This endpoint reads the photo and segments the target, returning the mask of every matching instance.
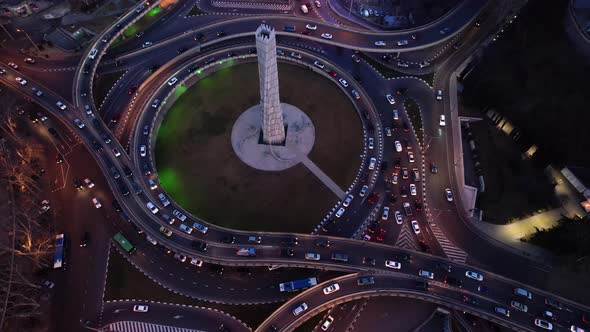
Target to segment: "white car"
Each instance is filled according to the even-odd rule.
[[[382,47],[386,46],[386,43],[383,41],[377,41],[373,44],[376,46]]]
[[[445,191],[445,195],[448,202],[452,202],[453,200],[453,195],[450,188],[446,188]]]
[[[397,66],[406,68],[410,66],[409,65],[407,62],[402,61],[398,61],[397,64]]]
[[[416,220],[412,220],[411,223],[412,228],[415,234],[420,234],[420,229],[417,221]]]
[[[408,45],[408,40],[401,40],[397,42],[398,47],[399,46],[403,46]]]
[[[574,325],[571,325],[570,330],[572,332],[585,332],[585,330],[581,328]]]
[[[333,35],[332,35],[328,33],[322,33],[321,36],[321,38],[329,40],[333,39]]]
[[[192,258],[190,262],[190,264],[194,265],[198,267],[201,267],[203,265],[203,261],[200,260],[196,258]]]
[[[385,262],[385,266],[392,269],[401,269],[401,263],[395,261],[387,260]]]
[[[438,90],[436,94],[436,99],[438,100],[442,100],[443,98],[443,94],[442,90]]]
[[[397,140],[393,143],[395,144],[395,148],[397,152],[402,152],[402,146],[399,140],[398,142]]]
[[[306,253],[304,257],[306,261],[307,260],[318,261],[320,260],[320,254],[314,253]]]
[[[25,85],[27,84],[27,81],[24,79],[20,77],[16,77],[15,79],[19,84],[24,86]]]
[[[147,149],[145,145],[141,145],[140,148],[140,155],[141,157],[145,157],[147,153]]]
[[[410,184],[410,193],[412,196],[416,196],[417,194],[416,185],[414,184]]]
[[[342,78],[339,79],[340,84],[344,87],[348,87],[348,85],[349,85],[347,81]]]
[[[148,312],[149,308],[147,305],[134,305],[133,310],[135,312],[141,312],[143,313]]]
[[[390,127],[385,127],[385,133],[387,137],[391,137],[392,135],[392,131]]]
[[[62,110],[64,110],[68,107],[60,101],[58,101],[57,103],[56,101],[56,106]]]
[[[345,208],[341,207],[335,214],[336,217],[339,218],[344,214],[345,210]]]
[[[434,279],[434,273],[433,273],[429,271],[423,270],[419,270],[419,271],[418,275],[425,278],[430,279]]]
[[[368,169],[370,170],[374,170],[376,165],[376,158],[372,157],[373,158],[370,158]]]
[[[354,196],[352,195],[348,195],[345,200],[344,200],[342,205],[345,207],[348,207],[354,198]]]
[[[319,68],[322,69],[326,66],[320,62],[316,60],[315,62],[314,60],[314,65]]]
[[[363,185],[359,193],[360,198],[361,197],[364,197],[366,194],[368,190],[368,186],[367,185]]]
[[[326,295],[333,293],[339,290],[340,288],[338,284],[336,283],[333,284],[328,286],[324,288],[323,289],[323,293]]]
[[[92,115],[93,113],[91,107],[90,109],[90,105],[85,105],[84,108],[87,115]]]
[[[94,187],[94,183],[88,178],[87,177],[84,181],[88,188],[92,188]]]
[[[393,113],[393,119],[397,121],[398,119],[399,121],[399,115],[398,110],[395,110],[394,108]]]
[[[294,316],[297,316],[308,309],[308,305],[306,303],[302,303],[302,304],[295,308],[292,312]]]
[[[93,198],[92,201],[95,206],[97,209],[102,207],[102,205],[100,201],[96,198]]]
[[[359,95],[358,91],[354,90],[352,90],[351,93],[356,100],[359,100],[360,98],[360,93]]]
[[[536,326],[547,330],[551,330],[553,329],[553,325],[549,322],[538,318],[534,320],[535,327]]]
[[[85,127],[85,125],[80,119],[76,118],[75,120],[74,118],[74,123],[81,129]]]
[[[177,84],[178,79],[175,77],[171,78],[168,82],[168,85],[171,86],[173,86],[176,82]]]
[[[293,52],[289,55],[292,57],[298,59],[302,59],[302,55],[299,53]]]
[[[19,66],[12,62],[10,62],[9,61],[8,66],[16,70],[19,70]]]
[[[388,101],[391,105],[395,104],[395,100],[393,96],[391,94],[387,94],[386,97]]]
[[[112,151],[115,157],[120,157],[121,155],[120,151],[116,148],[113,148]]]
[[[317,30],[317,26],[315,25],[307,24],[306,27],[307,31],[308,30],[314,31]]]
[[[324,322],[322,323],[321,328],[323,331],[327,331],[331,324],[333,323],[334,319],[332,316],[328,316]],[[319,7],[319,3],[317,0],[315,5]]]
[[[149,201],[146,205],[150,210],[153,214],[157,214],[159,210],[154,203],[150,202]]]
[[[387,206],[383,208],[383,210],[382,214],[381,219],[385,221],[388,220],[389,214],[389,210],[391,209]]]
[[[441,114],[440,117],[439,125],[442,127],[446,126],[446,122],[445,115]]]
[[[403,222],[403,217],[400,211],[395,211],[394,214],[396,221],[397,224],[402,224]]]
[[[368,148],[370,149],[374,149],[374,138],[370,137],[369,139],[368,137]]]
[[[414,163],[415,162],[413,152],[408,152],[408,156],[409,160],[410,163]]]
[[[466,271],[465,276],[472,279],[479,281],[483,281],[483,279],[484,279],[482,275],[476,272],[472,271]]]

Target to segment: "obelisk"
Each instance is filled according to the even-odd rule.
[[[279,97],[279,88],[277,62],[276,43],[276,38],[274,29],[267,25],[262,24],[256,31],[256,43],[258,63],[260,88],[260,102],[263,112],[262,131],[264,143],[272,145],[280,145],[285,143],[285,125]]]

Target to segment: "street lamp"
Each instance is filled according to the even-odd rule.
[[[16,29],[17,32],[23,32],[29,40],[33,45],[40,55],[41,52],[37,46],[30,37],[28,33],[25,31],[20,29]]]

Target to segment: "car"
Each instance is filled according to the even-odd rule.
[[[134,85],[131,86],[128,91],[128,95],[130,95],[134,94],[137,90],[138,86],[134,84]]]
[[[416,220],[412,220],[411,222],[412,228],[415,234],[420,234],[420,229],[417,221]]]
[[[352,90],[351,93],[356,100],[359,100],[361,98],[360,95],[357,90]]]
[[[154,99],[152,103],[152,107],[155,108],[157,108],[160,102],[159,99]]]
[[[551,330],[553,329],[553,327],[552,323],[549,322],[542,319],[536,318],[534,321],[535,326],[542,328],[542,329]]]
[[[448,273],[450,273],[452,269],[451,265],[444,263],[437,263],[436,265],[436,269],[439,270],[444,271]]]
[[[180,223],[182,224],[179,225],[180,230],[184,231],[185,233],[190,234],[192,233],[193,229],[185,224]]]
[[[436,174],[438,171],[438,169],[434,162],[431,162],[430,165],[430,170],[432,174]]]
[[[74,179],[74,184],[76,189],[79,190],[83,190],[84,188],[81,181],[78,179]]]
[[[374,45],[379,47],[383,47],[387,45],[386,44],[384,41],[378,41],[374,42]]]
[[[348,207],[354,198],[354,196],[352,195],[348,195],[343,202],[343,204],[341,204],[345,207]]]
[[[133,307],[133,311],[135,312],[139,312],[143,313],[148,312],[149,308],[147,305],[134,305]]]
[[[328,295],[337,291],[340,289],[339,285],[336,283],[335,283],[323,288],[323,293],[326,295]]]
[[[176,253],[173,257],[181,262],[185,262],[187,258],[187,257],[179,253]]]
[[[525,289],[521,288],[514,288],[514,294],[517,295],[525,297],[529,299],[530,301],[532,298],[532,293],[529,291]]]
[[[316,241],[316,246],[322,248],[326,248],[330,247],[330,240],[320,239]]]
[[[146,205],[149,210],[154,214],[156,214],[160,211],[159,210],[155,204],[151,202],[147,202]]]
[[[392,178],[391,179],[391,183],[393,184],[397,184],[398,182],[398,176],[397,174],[393,174]]]
[[[445,195],[448,202],[452,202],[453,200],[453,195],[450,188],[446,188],[445,191]]]
[[[467,303],[468,304],[476,306],[479,305],[479,301],[471,296],[463,295],[463,299],[462,297],[463,302]]]
[[[334,319],[333,317],[329,315],[322,324],[321,327],[321,328],[323,331],[327,331],[331,324],[333,323]],[[315,1],[317,7],[319,8],[319,1]]]
[[[159,229],[160,232],[165,235],[169,237],[172,235],[172,231],[169,229],[163,226],[162,225]]]
[[[314,65],[319,68],[322,69],[326,66],[322,63],[316,60],[315,62],[314,60]]]
[[[450,31],[450,28],[446,27],[442,28],[444,29],[439,30],[439,33],[442,35],[444,35]]]
[[[359,277],[357,280],[357,285],[360,286],[366,285],[370,285],[375,283],[374,277],[372,276],[362,276],[364,277]]]
[[[527,312],[528,312],[528,306],[519,302],[515,301],[511,301],[510,303],[511,307],[516,309],[520,311]]]
[[[344,214],[345,210],[346,209],[342,207],[340,208],[339,209],[335,214],[336,217],[339,218]]]
[[[408,40],[401,40],[397,42],[397,45],[400,46],[404,46],[408,45],[409,41],[408,43]]]
[[[313,253],[309,252],[311,253],[306,253],[304,257],[306,261],[307,260],[318,261],[320,260],[320,254],[316,253]]]
[[[386,136],[391,137],[392,135],[392,129],[389,127],[385,127],[384,129]]]
[[[368,186],[367,185],[363,185],[360,190],[359,195],[360,197],[364,197],[366,194],[368,190]]]
[[[494,312],[500,315],[502,315],[506,317],[510,317],[510,312],[509,310],[502,307],[495,307],[494,310]]]
[[[585,332],[585,330],[581,328],[574,325],[571,325],[570,330],[572,332]]]
[[[409,152],[408,150],[408,158],[410,163],[416,162],[415,161],[414,157],[413,152]]]
[[[333,39],[333,35],[332,35],[328,33],[322,33],[321,36],[321,38],[329,40]]]
[[[33,93],[39,97],[43,96],[44,92],[43,94],[43,91],[35,87],[32,88]]]
[[[112,152],[115,157],[120,157],[121,155],[120,151],[116,148],[112,148]]]
[[[395,104],[395,100],[393,96],[391,94],[387,94],[386,97],[386,98],[391,105]]]
[[[374,170],[376,166],[376,158],[372,157],[371,159],[370,157],[368,169],[370,170]]]
[[[484,279],[482,275],[476,272],[472,271],[466,271],[465,276],[471,279],[473,279],[481,282]]]
[[[85,125],[80,119],[76,118],[75,120],[74,118],[74,123],[79,127],[77,128],[82,129],[86,126]]]
[[[62,110],[64,110],[68,107],[60,101],[58,101],[57,103],[56,101],[56,106]]]
[[[390,208],[387,206],[383,208],[383,210],[382,214],[381,219],[385,221],[388,220]]]
[[[136,37],[138,38],[142,37],[145,33],[144,31],[139,31],[141,32],[136,33]]]
[[[170,205],[170,202],[168,198],[162,193],[161,193],[157,195],[159,196],[158,197],[162,203],[165,208],[167,206]]]
[[[443,281],[444,281],[445,284],[455,287],[460,288],[462,288],[462,281],[452,276],[448,275],[446,275]]]
[[[151,46],[153,43],[151,41],[147,41],[142,44],[142,48],[145,48]]]
[[[295,308],[292,312],[294,316],[297,316],[308,309],[308,305],[305,303],[301,303],[300,305]]]
[[[186,215],[185,215],[179,211],[175,209],[176,210],[173,210],[172,214],[182,221],[185,221],[187,219]]]
[[[208,230],[208,227],[202,224],[196,222],[194,223],[193,224],[193,228],[204,234],[206,234]]]
[[[348,87],[349,85],[347,81],[345,79],[341,78],[338,80],[340,84],[344,87]]]
[[[373,137],[369,137],[368,140],[368,148],[370,149],[374,149],[374,139]]]
[[[375,266],[376,262],[374,258],[368,257],[365,256],[364,258],[363,256],[362,263],[366,265],[370,265]]]
[[[411,185],[410,183],[410,193],[412,196],[416,196],[417,194],[416,185],[412,183]]]
[[[206,252],[208,248],[208,244],[206,242],[196,241],[192,241],[191,244],[191,246],[197,249],[202,252]]]
[[[306,26],[307,31],[308,30],[314,31],[317,30],[317,26],[316,25],[308,24]]]
[[[446,124],[445,115],[443,114],[440,115],[439,125],[442,127],[446,126]]]
[[[55,284],[52,282],[48,280],[44,279],[43,281],[42,279],[41,285],[46,288],[50,289],[54,288]]]
[[[397,139],[394,143],[396,151],[397,152],[402,152],[402,146],[400,142],[401,141],[397,141]]]
[[[437,90],[436,95],[436,99],[438,100],[442,100],[443,98],[443,94],[442,90]]]
[[[37,114],[38,119],[42,122],[44,122],[48,120],[47,115],[46,117],[43,113],[39,112]]]
[[[420,178],[419,174],[419,170],[416,168],[415,167],[412,171],[412,176],[414,181],[418,181]]]
[[[408,169],[404,167],[403,169],[402,167],[402,178],[404,179],[408,179],[409,175]]]
[[[291,248],[285,248],[281,249],[281,256],[286,257],[293,257],[294,255],[294,250]]]
[[[10,62],[9,61],[8,66],[14,69],[15,70],[19,70],[19,66],[12,62]]]
[[[428,61],[423,61],[419,63],[419,67],[422,68],[424,68],[429,66],[432,64]]]
[[[337,77],[337,72],[333,70],[330,70],[329,73],[332,77]]]
[[[201,267],[203,265],[203,261],[196,258],[192,258],[190,262],[191,265],[196,265],[194,266]]]
[[[156,190],[154,189],[158,188],[158,186],[156,182],[152,179],[148,179],[148,184],[151,190]]]
[[[541,313],[544,318],[547,318],[554,321],[557,321],[557,317],[553,312],[546,310],[545,310]]]
[[[434,273],[429,271],[423,270],[419,270],[418,276],[429,279],[434,279]]]
[[[147,150],[146,145],[141,145],[140,148],[140,156],[142,157],[146,157],[147,153]]]
[[[558,301],[554,299],[548,298],[545,299],[545,304],[556,309],[560,310],[564,309],[563,308],[562,304]]]
[[[407,190],[405,186],[400,186],[400,196],[405,198],[406,196],[407,198]]]
[[[394,213],[394,214],[396,221],[397,224],[402,224],[403,222],[403,217],[401,213],[401,212],[396,210]]]
[[[385,263],[385,267],[393,269],[397,269],[397,270],[401,269],[401,263],[400,263],[396,261],[390,260],[386,260]]]
[[[92,188],[94,187],[94,183],[88,178],[87,177],[84,181],[88,188]]]
[[[168,82],[167,84],[170,86],[172,86],[179,81],[178,80],[176,77],[172,77]]]
[[[100,201],[96,198],[92,198],[92,201],[95,206],[97,209],[102,207],[102,205]]]
[[[24,79],[20,77],[16,77],[15,79],[19,84],[24,86],[25,85],[27,84],[27,81]]]
[[[85,105],[84,108],[86,114],[88,115],[92,115],[93,113],[91,108],[90,105]]]

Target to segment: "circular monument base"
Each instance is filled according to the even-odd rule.
[[[281,171],[297,165],[312,150],[315,139],[315,129],[309,117],[303,111],[292,105],[281,102],[281,109],[283,113],[286,139],[283,145],[270,145],[263,142],[262,137],[263,110],[261,104],[251,107],[239,116],[232,129],[231,140],[234,151],[243,162],[256,169],[267,171]]]

